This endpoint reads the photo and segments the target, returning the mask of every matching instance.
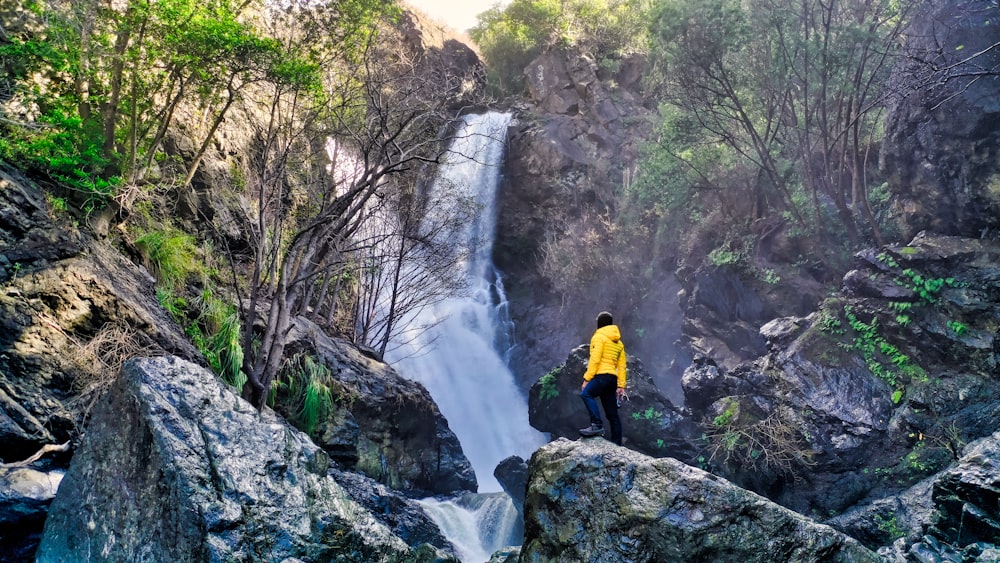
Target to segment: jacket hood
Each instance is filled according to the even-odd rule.
[[[608,325],[597,329],[597,333],[605,337],[614,342],[617,342],[621,340],[621,334],[617,325]]]

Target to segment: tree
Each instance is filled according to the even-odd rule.
[[[420,293],[411,284],[404,287],[401,280],[412,272],[406,264],[418,250],[422,259],[441,249],[431,249],[430,232],[420,220],[427,201],[418,190],[417,175],[440,161],[449,144],[439,135],[465,95],[464,77],[426,67],[421,59],[388,35],[387,21],[393,14],[388,5],[372,1],[370,9],[383,27],[369,28],[361,51],[352,51],[325,32],[342,24],[329,7],[292,7],[279,18],[287,31],[282,45],[290,52],[309,52],[321,77],[316,89],[279,81],[259,84],[268,92],[252,110],[255,142],[246,174],[249,192],[255,196],[257,209],[252,236],[253,255],[247,293],[239,295],[245,316],[243,328],[244,371],[248,379],[243,393],[260,409],[282,365],[288,332],[296,315],[331,320],[348,305],[359,315],[356,337],[385,349],[395,322],[416,304],[441,294],[439,288]],[[381,326],[369,321],[375,296],[388,296],[390,306]],[[386,233],[371,226],[373,221],[396,228]],[[397,220],[389,224],[386,213]],[[342,300],[344,292],[355,297]]]
[[[749,220],[785,213],[803,228],[822,231],[825,201],[832,202],[850,242],[858,241],[858,222],[867,222],[876,241],[882,238],[867,198],[869,149],[877,144],[884,89],[910,3],[887,0],[844,0],[822,3],[776,0],[688,2],[667,0],[658,3],[653,28],[655,75],[663,101],[684,114],[683,123],[697,123],[697,134],[687,136],[693,144],[665,146],[661,151],[684,163],[683,169],[703,166],[692,156],[715,143],[728,147],[756,177],[748,183],[749,194],[731,199],[752,202]],[[713,168],[700,168],[698,176],[721,188]],[[806,197],[812,202],[814,221],[810,225],[803,214]]]

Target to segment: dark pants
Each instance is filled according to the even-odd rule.
[[[601,418],[596,399],[600,399],[609,422],[611,433],[611,440],[618,445],[622,445],[622,428],[616,398],[617,376],[610,374],[597,374],[583,389],[580,395],[588,411],[591,423],[603,428],[603,423]]]

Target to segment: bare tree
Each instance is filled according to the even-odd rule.
[[[412,274],[406,263],[419,255],[422,260],[434,253],[427,225],[418,220],[425,201],[417,189],[417,175],[439,162],[449,146],[445,126],[456,111],[455,100],[461,98],[464,77],[450,74],[444,68],[436,75],[397,42],[373,31],[365,39],[365,49],[356,57],[345,57],[334,47],[324,51],[322,89],[306,91],[272,83],[269,97],[246,115],[264,116],[257,123],[251,162],[247,169],[248,187],[256,202],[252,262],[247,290],[239,296],[245,316],[243,330],[244,370],[248,378],[244,392],[255,406],[262,407],[283,360],[287,334],[297,314],[332,319],[346,304],[367,315],[372,312],[374,295],[387,296],[389,315],[381,322],[360,323],[361,340],[376,344],[384,351],[396,320],[418,300],[434,299],[442,293],[439,289],[420,294],[401,292],[403,277]],[[392,232],[381,232],[369,226],[387,212],[397,218]],[[300,29],[287,44],[301,46],[303,39],[318,36],[313,29]],[[366,275],[365,268],[379,268],[379,276]],[[339,297],[346,292],[355,296],[346,303]],[[321,18],[308,21],[322,27]],[[301,24],[306,17],[293,18]]]

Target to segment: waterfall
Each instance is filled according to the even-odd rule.
[[[517,511],[513,503],[507,495],[502,493],[469,494],[453,499],[426,499],[418,501],[427,513],[438,525],[454,546],[458,557],[463,561],[481,563],[489,560],[494,552],[505,547],[520,544],[523,536],[523,528],[517,518]]]
[[[441,166],[431,191],[443,186],[472,198],[476,201],[477,217],[452,233],[449,243],[468,247],[467,259],[455,266],[462,269],[469,289],[464,295],[448,298],[423,311],[402,332],[401,345],[386,356],[402,375],[420,382],[428,389],[459,440],[476,473],[481,492],[494,492],[502,490],[492,473],[499,462],[513,454],[527,459],[536,448],[545,442],[544,436],[529,425],[526,398],[517,387],[503,356],[508,351],[497,346],[511,339],[504,329],[509,326],[502,284],[491,257],[496,220],[496,189],[499,180],[509,114],[466,115],[451,144],[447,161]],[[437,205],[449,205],[446,200]]]
[[[504,493],[492,473],[500,461],[514,454],[526,458],[547,440],[528,424],[527,399],[518,388],[507,362],[514,339],[501,276],[494,266],[491,257],[496,224],[496,195],[510,114],[466,115],[457,129],[445,163],[441,165],[429,193],[433,202],[425,220],[432,221],[470,202],[474,211],[470,219],[446,230],[445,243],[457,250],[463,258],[454,265],[455,272],[437,272],[443,277],[462,279],[467,290],[447,297],[406,320],[395,345],[385,356],[403,376],[419,381],[428,389],[459,441],[477,476],[480,492],[449,499],[423,499],[421,505],[455,547],[459,557],[466,562],[486,562],[495,550],[522,542],[524,526],[510,498]]]

